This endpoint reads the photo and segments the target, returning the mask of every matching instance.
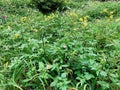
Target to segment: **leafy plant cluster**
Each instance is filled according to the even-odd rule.
[[[78,12],[78,8],[78,7],[64,12],[62,14],[58,12],[49,14],[50,15],[44,15],[40,13],[36,10],[23,5],[28,2],[19,2],[19,12],[15,5],[14,9],[14,4],[9,1],[9,6],[3,9],[2,7],[6,2],[4,1],[0,1],[2,5],[0,8],[0,52],[0,68],[0,89],[5,90],[119,90],[120,88],[120,34],[120,23],[119,12],[117,13],[120,9],[118,3],[108,3],[92,2],[92,4],[96,4],[100,7],[101,5],[101,10],[95,9],[97,13],[98,12],[103,13],[104,17],[100,15],[98,19],[98,13],[93,17],[91,13],[88,13],[88,7],[83,8],[79,8],[82,11]],[[89,2],[86,1],[82,4],[88,5],[91,10],[94,6],[93,5],[89,6]],[[117,8],[111,9],[104,6],[115,6]],[[12,8],[9,11],[9,7]]]
[[[95,1],[95,3],[82,3],[84,4],[80,6],[83,6],[79,8],[83,8],[83,10],[87,10],[85,12],[81,12],[83,16],[88,15],[89,13],[89,15],[92,19],[97,18],[99,19],[103,17],[107,17],[111,15],[109,14],[113,14],[115,16],[119,16],[120,14],[120,10],[119,12],[120,7],[120,3],[118,2],[105,2],[103,3]]]
[[[57,10],[61,11],[65,10],[65,8],[67,0],[31,0],[31,4],[39,9],[39,11],[41,11],[43,13],[48,13],[53,12]]]

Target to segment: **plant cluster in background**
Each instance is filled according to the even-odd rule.
[[[31,0],[31,5],[34,6],[40,10],[38,11],[40,11],[45,14],[48,13],[49,13],[53,12],[57,10],[62,11],[66,9],[67,1],[70,1],[68,0]]]
[[[103,3],[95,1],[91,2],[92,1],[81,1],[75,0],[68,2],[71,9],[67,10],[63,12],[56,11],[56,12],[45,15],[38,11],[34,8],[29,7],[29,0],[17,0],[17,2],[13,0],[1,0],[0,3],[0,89],[5,90],[120,90],[120,3],[116,2],[107,2]]]

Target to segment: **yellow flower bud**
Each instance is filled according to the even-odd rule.
[[[112,16],[111,14],[109,18],[112,19],[113,18],[113,14]]]
[[[35,32],[38,32],[38,30],[36,29],[32,30]]]
[[[5,67],[8,67],[8,64],[10,63],[6,62],[5,65]]]
[[[97,19],[97,22],[101,22],[101,20],[99,19]]]
[[[115,11],[111,11],[110,14],[113,14],[114,12]]]
[[[114,21],[119,22],[120,20],[120,18],[118,18]]]
[[[104,9],[103,12],[106,13],[109,11],[106,9]]]
[[[22,22],[26,21],[26,17],[22,17],[21,19],[21,23]]]
[[[84,20],[86,20],[90,17],[88,16],[86,16],[85,15]]]
[[[83,22],[83,18],[79,18],[79,21]]]
[[[18,38],[20,35],[21,34],[14,34],[14,38]]]
[[[83,22],[83,25],[86,26],[89,24],[87,22]]]

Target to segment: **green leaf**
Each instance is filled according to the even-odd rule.
[[[62,78],[66,78],[67,73],[62,73],[61,76]]]
[[[105,77],[106,75],[107,77],[107,72],[103,71],[102,72],[101,70],[100,75]]]
[[[98,81],[97,83],[104,89],[106,89],[110,87],[109,83],[108,83],[104,81]]]
[[[39,71],[41,71],[45,69],[44,64],[43,62],[39,62]]]
[[[63,90],[67,90],[67,86],[64,86],[60,88]]]
[[[91,80],[89,79],[94,78],[94,75],[90,74],[86,72],[84,78],[85,76],[86,80]]]

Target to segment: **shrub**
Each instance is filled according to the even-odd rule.
[[[43,13],[48,13],[53,12],[57,10],[61,11],[65,9],[66,1],[67,0],[31,0],[31,4],[39,9],[39,11],[41,11]]]

